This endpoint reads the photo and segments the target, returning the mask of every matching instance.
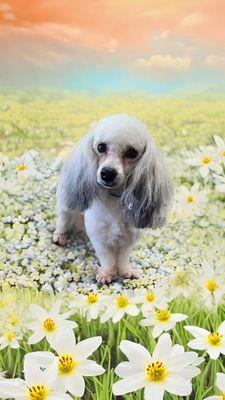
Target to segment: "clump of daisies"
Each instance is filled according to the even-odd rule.
[[[199,146],[199,148],[194,150],[190,157],[186,161],[187,164],[191,166],[199,169],[199,173],[201,177],[207,180],[214,178],[216,185],[216,190],[223,192],[225,191],[224,187],[225,171],[225,143],[223,139],[218,135],[213,136],[215,142],[215,146]]]

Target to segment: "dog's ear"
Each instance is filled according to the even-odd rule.
[[[88,135],[81,139],[70,157],[65,163],[61,173],[60,180],[57,191],[58,202],[59,208],[65,207],[70,210],[84,211],[91,205],[96,193],[96,160],[92,149],[93,137],[92,133],[89,133]]]
[[[165,165],[160,155],[150,140],[149,141],[143,155],[128,178],[125,189],[121,198],[121,209],[124,219],[128,222],[139,228],[151,227],[154,228],[160,227],[165,224],[172,197],[172,185]]]

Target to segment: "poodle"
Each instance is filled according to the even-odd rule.
[[[115,114],[101,119],[86,136],[81,139],[70,157],[65,163],[61,173],[57,193],[57,216],[56,229],[53,236],[53,242],[59,245],[66,245],[68,231],[75,230],[80,231],[83,224],[100,262],[97,274],[97,282],[102,283],[109,283],[119,275],[125,278],[137,278],[138,274],[129,264],[129,257],[133,246],[140,234],[141,229],[148,227],[155,228],[161,227],[165,224],[172,197],[172,186],[167,169],[158,151],[154,145],[148,133],[146,125],[134,116],[123,114]]]

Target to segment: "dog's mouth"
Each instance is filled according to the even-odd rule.
[[[119,187],[118,186],[116,182],[110,182],[108,183],[100,181],[97,181],[97,184],[101,187],[108,189],[115,188]]]

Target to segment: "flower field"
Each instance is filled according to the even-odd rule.
[[[155,99],[143,94],[109,95],[95,98],[85,94],[59,93],[51,96],[47,93],[15,93],[0,95],[0,286],[0,399],[53,400],[77,398],[104,400],[113,398],[158,400],[197,399],[225,399],[225,275],[224,271],[225,251],[224,229],[225,225],[225,161],[224,122],[225,100],[222,94]],[[95,279],[97,260],[90,244],[84,236],[71,238],[66,247],[58,247],[52,243],[55,215],[55,196],[59,172],[63,162],[76,140],[88,131],[95,121],[104,115],[123,111],[135,115],[146,123],[153,138],[166,157],[175,187],[173,207],[167,225],[161,230],[146,230],[134,249],[131,258],[132,265],[141,272],[141,279],[115,281],[110,285],[99,286]]]

